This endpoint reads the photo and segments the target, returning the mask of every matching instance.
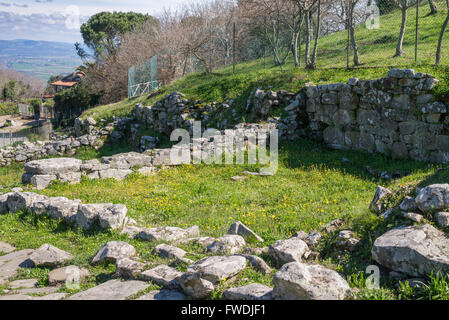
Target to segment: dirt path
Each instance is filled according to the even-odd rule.
[[[0,132],[18,132],[25,129],[32,127],[37,124],[35,120],[30,118],[28,118],[24,119],[19,116],[12,116],[8,115],[10,116],[0,116],[0,126],[6,122],[6,120],[12,120],[14,124],[14,126],[10,127],[6,127],[0,128]]]

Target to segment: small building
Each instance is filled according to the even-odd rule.
[[[66,89],[68,89],[72,87],[82,80],[85,76],[85,72],[77,71],[65,77],[58,81],[52,83],[52,86],[54,86],[56,92],[60,92]]]

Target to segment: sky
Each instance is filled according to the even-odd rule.
[[[182,5],[194,1],[192,0],[75,0],[0,0],[0,40],[7,40],[22,39],[67,42],[70,43],[81,42],[81,38],[79,30],[80,23],[87,21],[89,17],[99,12],[106,11],[122,11],[126,12],[131,11],[156,15],[164,10],[164,8],[175,9]]]

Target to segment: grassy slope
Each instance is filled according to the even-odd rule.
[[[333,235],[321,243],[322,258],[319,262],[341,272],[350,282],[361,290],[360,299],[400,299],[417,298],[417,293],[407,288],[396,290],[392,283],[382,281],[382,290],[366,291],[363,273],[367,265],[371,264],[370,251],[373,240],[391,226],[369,212],[368,207],[377,185],[381,184],[399,190],[405,185],[416,186],[448,182],[449,170],[437,171],[437,167],[420,162],[392,160],[380,155],[373,156],[358,152],[335,151],[310,141],[300,140],[293,143],[281,143],[279,172],[273,177],[251,177],[245,182],[233,182],[229,177],[240,174],[245,170],[257,170],[252,166],[185,166],[163,171],[151,177],[133,176],[121,182],[111,180],[95,181],[84,180],[76,187],[65,184],[53,184],[41,193],[51,196],[65,196],[71,199],[79,198],[85,202],[110,202],[127,204],[130,216],[150,227],[167,225],[183,227],[199,224],[203,236],[222,236],[233,221],[241,220],[266,240],[265,246],[300,230],[308,232],[321,227],[335,218],[342,218],[363,240],[362,250],[339,257],[332,248]],[[307,82],[323,83],[347,81],[350,77],[375,78],[384,76],[389,68],[347,70],[320,70],[308,72],[302,69],[285,68],[282,73],[277,67],[264,70],[262,60],[238,65],[238,73],[234,76],[231,69],[218,70],[212,75],[196,74],[190,75],[163,89],[159,95],[150,99],[143,97],[89,110],[83,115],[101,118],[129,114],[136,102],[152,103],[163,94],[176,90],[186,93],[191,98],[217,101],[240,95],[242,104],[253,87],[273,85],[275,89],[285,89],[296,91]],[[156,263],[172,263],[172,261],[161,261],[149,253],[156,244],[127,239],[114,232],[85,232],[45,218],[20,213],[0,216],[0,241],[7,241],[20,248],[36,248],[45,243],[51,243],[74,254],[74,264],[90,268],[93,275],[82,288],[90,287],[112,277],[115,270],[115,266],[90,267],[87,263],[104,243],[111,240],[126,240],[135,246],[141,258]],[[224,288],[255,282],[272,285],[271,278],[248,268],[233,285],[227,282],[220,285],[212,297],[220,298]],[[7,168],[0,168],[0,186],[4,192],[21,185],[20,180],[23,165],[14,165]],[[382,171],[411,173],[391,184],[368,175],[365,169],[367,165]],[[127,146],[109,146],[97,151],[83,149],[77,157],[87,159],[127,151]],[[419,293],[420,298],[428,298],[440,294],[439,298],[449,298],[447,282],[434,280],[432,289]],[[438,90],[444,92],[448,87],[444,68],[439,69],[423,66],[414,66],[417,70],[434,74],[443,80]],[[42,285],[46,285],[48,269],[36,269],[31,271],[23,270],[17,278],[39,277]],[[181,246],[195,259],[204,256],[204,252],[195,246]],[[178,266],[179,270],[184,270],[185,266]],[[323,49],[328,40],[323,40]],[[341,161],[344,156],[349,162]]]
[[[407,31],[404,43],[405,56],[393,58],[396,46],[397,36],[399,30],[400,12],[397,11],[381,17],[381,28],[377,30],[369,30],[363,25],[356,29],[356,37],[359,45],[361,60],[365,64],[362,69],[351,70],[339,69],[324,69],[309,71],[302,68],[294,68],[293,61],[291,57],[283,68],[275,67],[268,57],[268,66],[265,70],[263,59],[237,64],[237,74],[233,74],[232,67],[217,70],[211,75],[200,73],[191,74],[161,89],[158,95],[151,98],[145,96],[134,99],[129,99],[110,105],[97,107],[86,111],[82,117],[108,118],[114,115],[129,115],[136,103],[141,102],[146,105],[150,105],[167,93],[174,91],[181,91],[189,98],[220,102],[227,99],[239,97],[238,101],[240,106],[244,105],[251,90],[260,86],[264,87],[273,86],[274,90],[283,89],[296,92],[308,82],[321,83],[329,83],[344,82],[353,77],[358,77],[362,79],[371,79],[384,77],[391,66],[411,67],[420,72],[431,73],[441,80],[440,85],[435,92],[443,96],[449,94],[449,67],[443,67],[437,68],[430,66],[434,61],[435,52],[440,29],[446,14],[444,10],[433,16],[428,16],[429,10],[428,5],[421,7],[420,16],[420,39],[418,64],[414,65],[414,21],[415,17],[411,8],[408,17]],[[318,68],[342,68],[346,66],[346,51],[345,47],[347,35],[344,31],[320,39],[318,59]],[[449,40],[444,40],[443,45],[443,65],[447,66],[449,62]],[[364,68],[370,66],[378,66],[378,68]],[[440,8],[445,8],[441,1]]]

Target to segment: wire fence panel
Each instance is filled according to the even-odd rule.
[[[338,67],[359,67],[404,66],[416,63],[432,65],[436,64],[436,54],[440,32],[448,13],[446,0],[418,0],[346,0],[326,2],[322,9],[322,27],[318,45],[317,66],[321,68]],[[449,65],[449,42],[446,35],[442,38],[441,59],[441,64]],[[430,3],[435,3],[439,11],[433,14]],[[314,25],[316,33],[316,16]]]

